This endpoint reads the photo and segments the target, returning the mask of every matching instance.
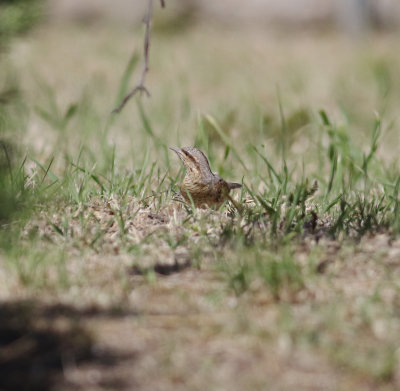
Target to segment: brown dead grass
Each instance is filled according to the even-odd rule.
[[[309,276],[304,287],[295,295],[282,296],[277,302],[261,282],[254,281],[245,294],[238,296],[228,290],[222,274],[216,272],[212,246],[202,244],[202,257],[197,263],[176,267],[187,260],[192,261],[190,250],[200,238],[195,223],[189,228],[181,223],[189,217],[177,202],[157,210],[132,199],[123,208],[127,230],[123,237],[114,216],[120,208],[116,199],[93,198],[84,210],[63,209],[61,213],[42,214],[27,225],[27,230],[35,228],[44,248],[62,247],[65,251],[68,282],[63,289],[59,283],[59,268],[49,265],[36,276],[36,283],[42,281],[33,299],[34,307],[46,313],[41,316],[44,322],[51,319],[56,331],[58,319],[73,320],[91,336],[90,347],[95,353],[81,362],[64,360],[55,381],[56,389],[141,389],[145,390],[200,389],[260,390],[272,387],[277,390],[395,390],[399,383],[399,366],[390,372],[390,378],[382,381],[379,374],[386,350],[396,343],[400,330],[396,315],[400,298],[398,280],[400,240],[393,242],[384,234],[365,238],[357,245],[334,242],[324,238],[317,242],[311,238],[305,239],[296,251],[296,260],[307,271],[310,256],[315,260],[318,273]],[[23,286],[15,275],[15,283],[2,290],[3,300],[21,300],[32,296],[32,285]],[[165,232],[179,236],[182,230],[190,238],[183,246],[172,249],[165,241]],[[215,221],[227,219],[226,212],[211,212],[205,230],[215,235]],[[62,236],[54,228],[66,215],[70,216],[68,235]],[[106,231],[100,243],[92,248],[87,248],[99,226]],[[141,253],[129,253],[127,243],[140,244]],[[148,271],[161,265],[169,272],[161,274]],[[104,366],[101,357],[112,362]],[[225,257],[236,257],[227,251]],[[364,359],[374,353],[375,359]],[[82,230],[82,220],[87,227]]]

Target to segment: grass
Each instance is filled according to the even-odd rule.
[[[152,98],[132,100],[119,116],[109,114],[140,73],[140,36],[115,26],[89,27],[47,25],[35,31],[28,41],[16,40],[2,66],[0,95],[8,98],[0,105],[0,191],[1,209],[0,296],[4,304],[14,302],[16,311],[23,311],[25,298],[34,300],[39,309],[61,305],[76,313],[98,313],[76,320],[78,327],[92,331],[91,345],[132,354],[125,365],[118,361],[102,370],[97,358],[90,368],[66,364],[57,378],[58,385],[123,387],[116,379],[141,388],[204,389],[205,385],[225,389],[333,389],[397,389],[399,382],[399,281],[400,228],[397,106],[400,82],[396,71],[400,57],[390,49],[398,37],[373,37],[368,52],[333,37],[264,39],[264,32],[215,32],[204,26],[186,30],[185,34],[153,34],[149,82]],[[209,156],[212,168],[226,179],[243,183],[242,189],[234,194],[235,205],[227,204],[219,210],[198,210],[181,202],[178,195],[184,169],[167,148],[172,146],[196,145]],[[5,344],[0,345],[0,360],[8,351]],[[63,317],[54,309],[48,316]],[[9,98],[11,79],[15,93]],[[133,42],[137,48],[129,60]],[[332,59],[331,52],[342,53]]]

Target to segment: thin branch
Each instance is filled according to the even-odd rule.
[[[165,1],[164,0],[160,0],[161,4],[161,7],[164,8],[165,8]]]
[[[145,26],[144,49],[144,66],[142,70],[141,78],[138,84],[132,89],[130,93],[126,95],[118,107],[116,107],[111,113],[119,113],[124,107],[129,100],[138,92],[144,92],[150,98],[150,93],[145,85],[146,76],[149,70],[149,58],[150,36],[150,29],[153,7],[153,0],[148,0],[148,6],[147,11],[142,21]],[[165,7],[165,0],[160,0],[163,8]]]

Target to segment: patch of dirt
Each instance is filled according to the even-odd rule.
[[[28,301],[11,301],[0,303],[0,390],[50,390],[58,388],[61,383],[69,389],[86,389],[82,383],[78,383],[68,376],[68,372],[73,368],[91,365],[103,370],[109,367],[115,367],[119,361],[134,359],[132,355],[105,349],[99,349],[93,337],[84,325],[84,319],[100,317],[104,319],[111,317],[124,316],[124,314],[111,314],[106,311],[99,311],[94,308],[87,309],[82,311],[70,306],[60,305],[47,305],[33,300]],[[123,385],[120,379],[108,379],[108,386],[119,386]]]

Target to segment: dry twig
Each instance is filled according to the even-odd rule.
[[[143,22],[145,26],[144,49],[144,65],[139,83],[132,89],[130,93],[125,96],[120,105],[115,108],[111,113],[119,113],[130,99],[138,92],[144,92],[149,98],[150,93],[145,85],[146,76],[149,70],[149,58],[150,36],[150,27],[153,9],[153,0],[148,0],[148,7],[145,15],[143,19]],[[162,8],[165,8],[165,0],[160,0]]]

